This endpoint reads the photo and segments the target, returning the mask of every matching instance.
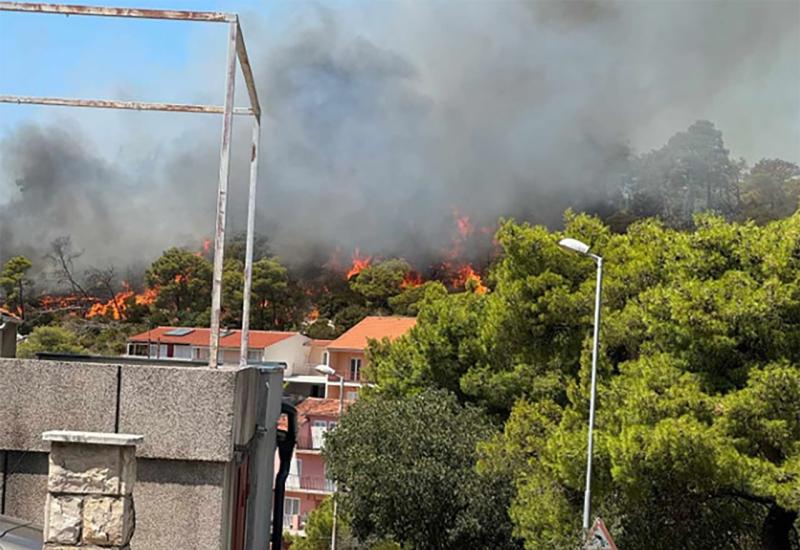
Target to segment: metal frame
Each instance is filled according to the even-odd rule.
[[[9,95],[0,95],[0,103],[24,104],[111,109],[217,114],[222,114],[222,127],[218,189],[215,227],[209,367],[218,368],[223,265],[228,185],[230,177],[231,146],[234,115],[249,115],[253,118],[250,169],[244,291],[240,356],[240,365],[246,365],[249,340],[249,325],[252,279],[254,225],[261,126],[261,110],[254,78],[237,14],[230,13],[104,7],[72,5],[11,2],[0,2],[0,12],[21,12],[46,14],[188,21],[227,24],[229,29],[224,106],[188,104],[163,103]],[[241,68],[248,93],[250,108],[235,108],[234,103],[234,90],[237,65]]]

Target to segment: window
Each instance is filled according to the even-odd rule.
[[[327,422],[323,420],[314,420],[311,427],[312,441],[312,449],[322,449],[324,442],[324,435],[328,428]]]
[[[350,381],[356,381],[360,380],[361,358],[351,358],[350,363]]]
[[[147,357],[149,352],[149,348],[148,344],[136,343],[129,343],[128,346],[128,355],[137,356],[142,356]]]
[[[293,518],[300,515],[300,498],[285,497],[284,502],[284,514],[283,523],[285,528],[291,528],[293,524]]]
[[[329,355],[328,351],[323,351],[322,356],[322,363],[329,366]]]
[[[330,430],[334,429],[337,425],[338,424],[337,421],[329,421],[328,424],[328,429]]]
[[[192,350],[190,346],[186,345],[175,345],[173,349],[173,354],[174,358],[190,360],[192,356]]]
[[[257,362],[261,361],[262,357],[262,354],[260,349],[249,349],[247,354],[247,358],[248,362]]]
[[[358,396],[358,392],[356,391],[347,391],[345,395],[345,399],[348,401],[354,401],[356,400]]]

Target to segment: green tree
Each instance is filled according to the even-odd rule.
[[[796,164],[778,159],[761,159],[750,171],[744,179],[742,194],[742,206],[740,217],[745,220],[753,220],[760,224],[790,216],[797,209],[800,198],[800,167]]]
[[[341,495],[343,508],[349,516],[352,532],[362,540],[370,535],[389,538],[412,548],[440,549],[485,548],[501,549],[518,547],[511,535],[511,523],[506,513],[511,495],[509,480],[504,476],[479,474],[476,470],[477,445],[497,432],[485,415],[476,407],[460,405],[452,395],[440,390],[425,390],[411,397],[391,397],[379,394],[366,395],[352,405],[336,429],[327,436],[324,453],[331,473],[347,489]]]
[[[27,277],[27,273],[33,265],[25,256],[16,256],[9,259],[5,264],[0,272],[0,285],[4,292],[6,305],[13,310],[19,310],[21,318],[25,319],[25,307],[27,292],[32,284],[31,280]]]
[[[404,316],[416,316],[419,312],[419,306],[427,291],[431,286],[442,284],[437,281],[429,281],[422,284],[403,289],[401,293],[389,298],[388,302],[393,314]]]
[[[34,358],[38,352],[66,353],[67,354],[86,354],[90,351],[79,344],[76,335],[67,329],[55,326],[40,326],[35,328],[27,338],[17,347],[17,356],[23,358]]]
[[[367,307],[357,304],[352,304],[341,309],[335,316],[333,321],[337,331],[344,332],[368,316],[372,312]]]
[[[252,295],[252,310],[255,316],[253,320],[254,328],[276,328],[280,326],[282,308],[285,308],[290,297],[289,288],[288,271],[274,256],[261,259],[254,263],[253,268]]]
[[[146,271],[146,280],[150,288],[158,288],[158,294],[154,306],[155,310],[154,321],[170,324],[185,325],[199,324],[210,312],[212,267],[209,261],[189,251],[178,248],[171,248],[163,253]]]
[[[404,279],[411,272],[411,266],[404,259],[390,259],[366,267],[361,271],[350,282],[350,286],[354,291],[363,296],[369,306],[379,310],[389,310],[388,300],[402,292]]]
[[[641,216],[657,215],[673,226],[688,227],[695,213],[708,210],[728,216],[735,214],[740,206],[739,181],[742,165],[732,160],[724,146],[722,134],[711,122],[702,120],[694,123],[686,131],[677,133],[661,148],[643,155],[634,161],[629,179],[628,191],[633,212]]]
[[[800,351],[800,213],[765,226],[731,223],[709,214],[694,217],[694,231],[677,231],[651,219],[632,224],[624,235],[614,235],[595,218],[568,213],[563,233],[506,222],[497,234],[504,254],[490,272],[494,291],[480,298],[463,294],[425,296],[421,304],[416,328],[393,344],[373,344],[371,355],[382,391],[390,395],[413,395],[431,386],[453,390],[462,401],[482,403],[506,419],[503,434],[481,446],[481,469],[492,474],[513,476],[516,493],[509,511],[528,548],[568,548],[578,546],[584,477],[595,269],[591,260],[560,250],[556,243],[564,236],[580,238],[606,259],[593,493],[594,514],[605,517],[621,548],[660,550],[673,547],[786,549],[800,547],[793,530],[800,510],[800,435],[797,412]]]
[[[244,282],[244,264],[239,260],[232,258],[228,258],[224,260],[222,286],[222,321],[226,326],[237,327],[241,327],[243,302]]]
[[[305,536],[292,537],[292,550],[328,550],[331,545],[332,523],[332,498],[326,498],[316,509],[309,514],[305,524]],[[340,514],[337,519],[337,548],[348,549],[358,548],[358,544],[351,535],[349,526],[345,517]]]

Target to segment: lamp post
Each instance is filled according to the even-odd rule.
[[[559,245],[566,250],[572,251],[591,258],[597,263],[595,302],[593,336],[590,400],[586,479],[582,524],[584,535],[588,533],[590,526],[592,461],[593,447],[593,432],[595,413],[597,367],[599,340],[599,331],[600,319],[603,258],[589,252],[590,247],[584,243],[575,239],[566,238],[559,241]]]
[[[330,366],[322,364],[315,367],[315,370],[320,373],[329,376],[333,376],[339,379],[339,422],[343,413],[344,393],[344,378],[333,369]],[[331,550],[336,550],[337,518],[338,520],[338,501],[337,497],[338,489],[338,484],[334,479],[333,509],[332,518],[331,545],[330,546]]]

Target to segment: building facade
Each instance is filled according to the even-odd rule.
[[[369,383],[364,370],[367,366],[367,349],[371,340],[393,340],[407,333],[416,323],[416,318],[400,317],[367,317],[335,340],[326,342],[318,357],[321,363],[332,368],[337,374],[321,378],[325,389],[325,398],[308,397],[297,406],[298,416],[297,444],[287,481],[284,505],[284,528],[292,534],[303,534],[306,517],[334,492],[334,483],[329,478],[322,453],[326,433],[337,426],[340,414],[340,406],[343,410],[358,397],[358,390]],[[338,397],[342,377],[344,385],[344,400]]]

